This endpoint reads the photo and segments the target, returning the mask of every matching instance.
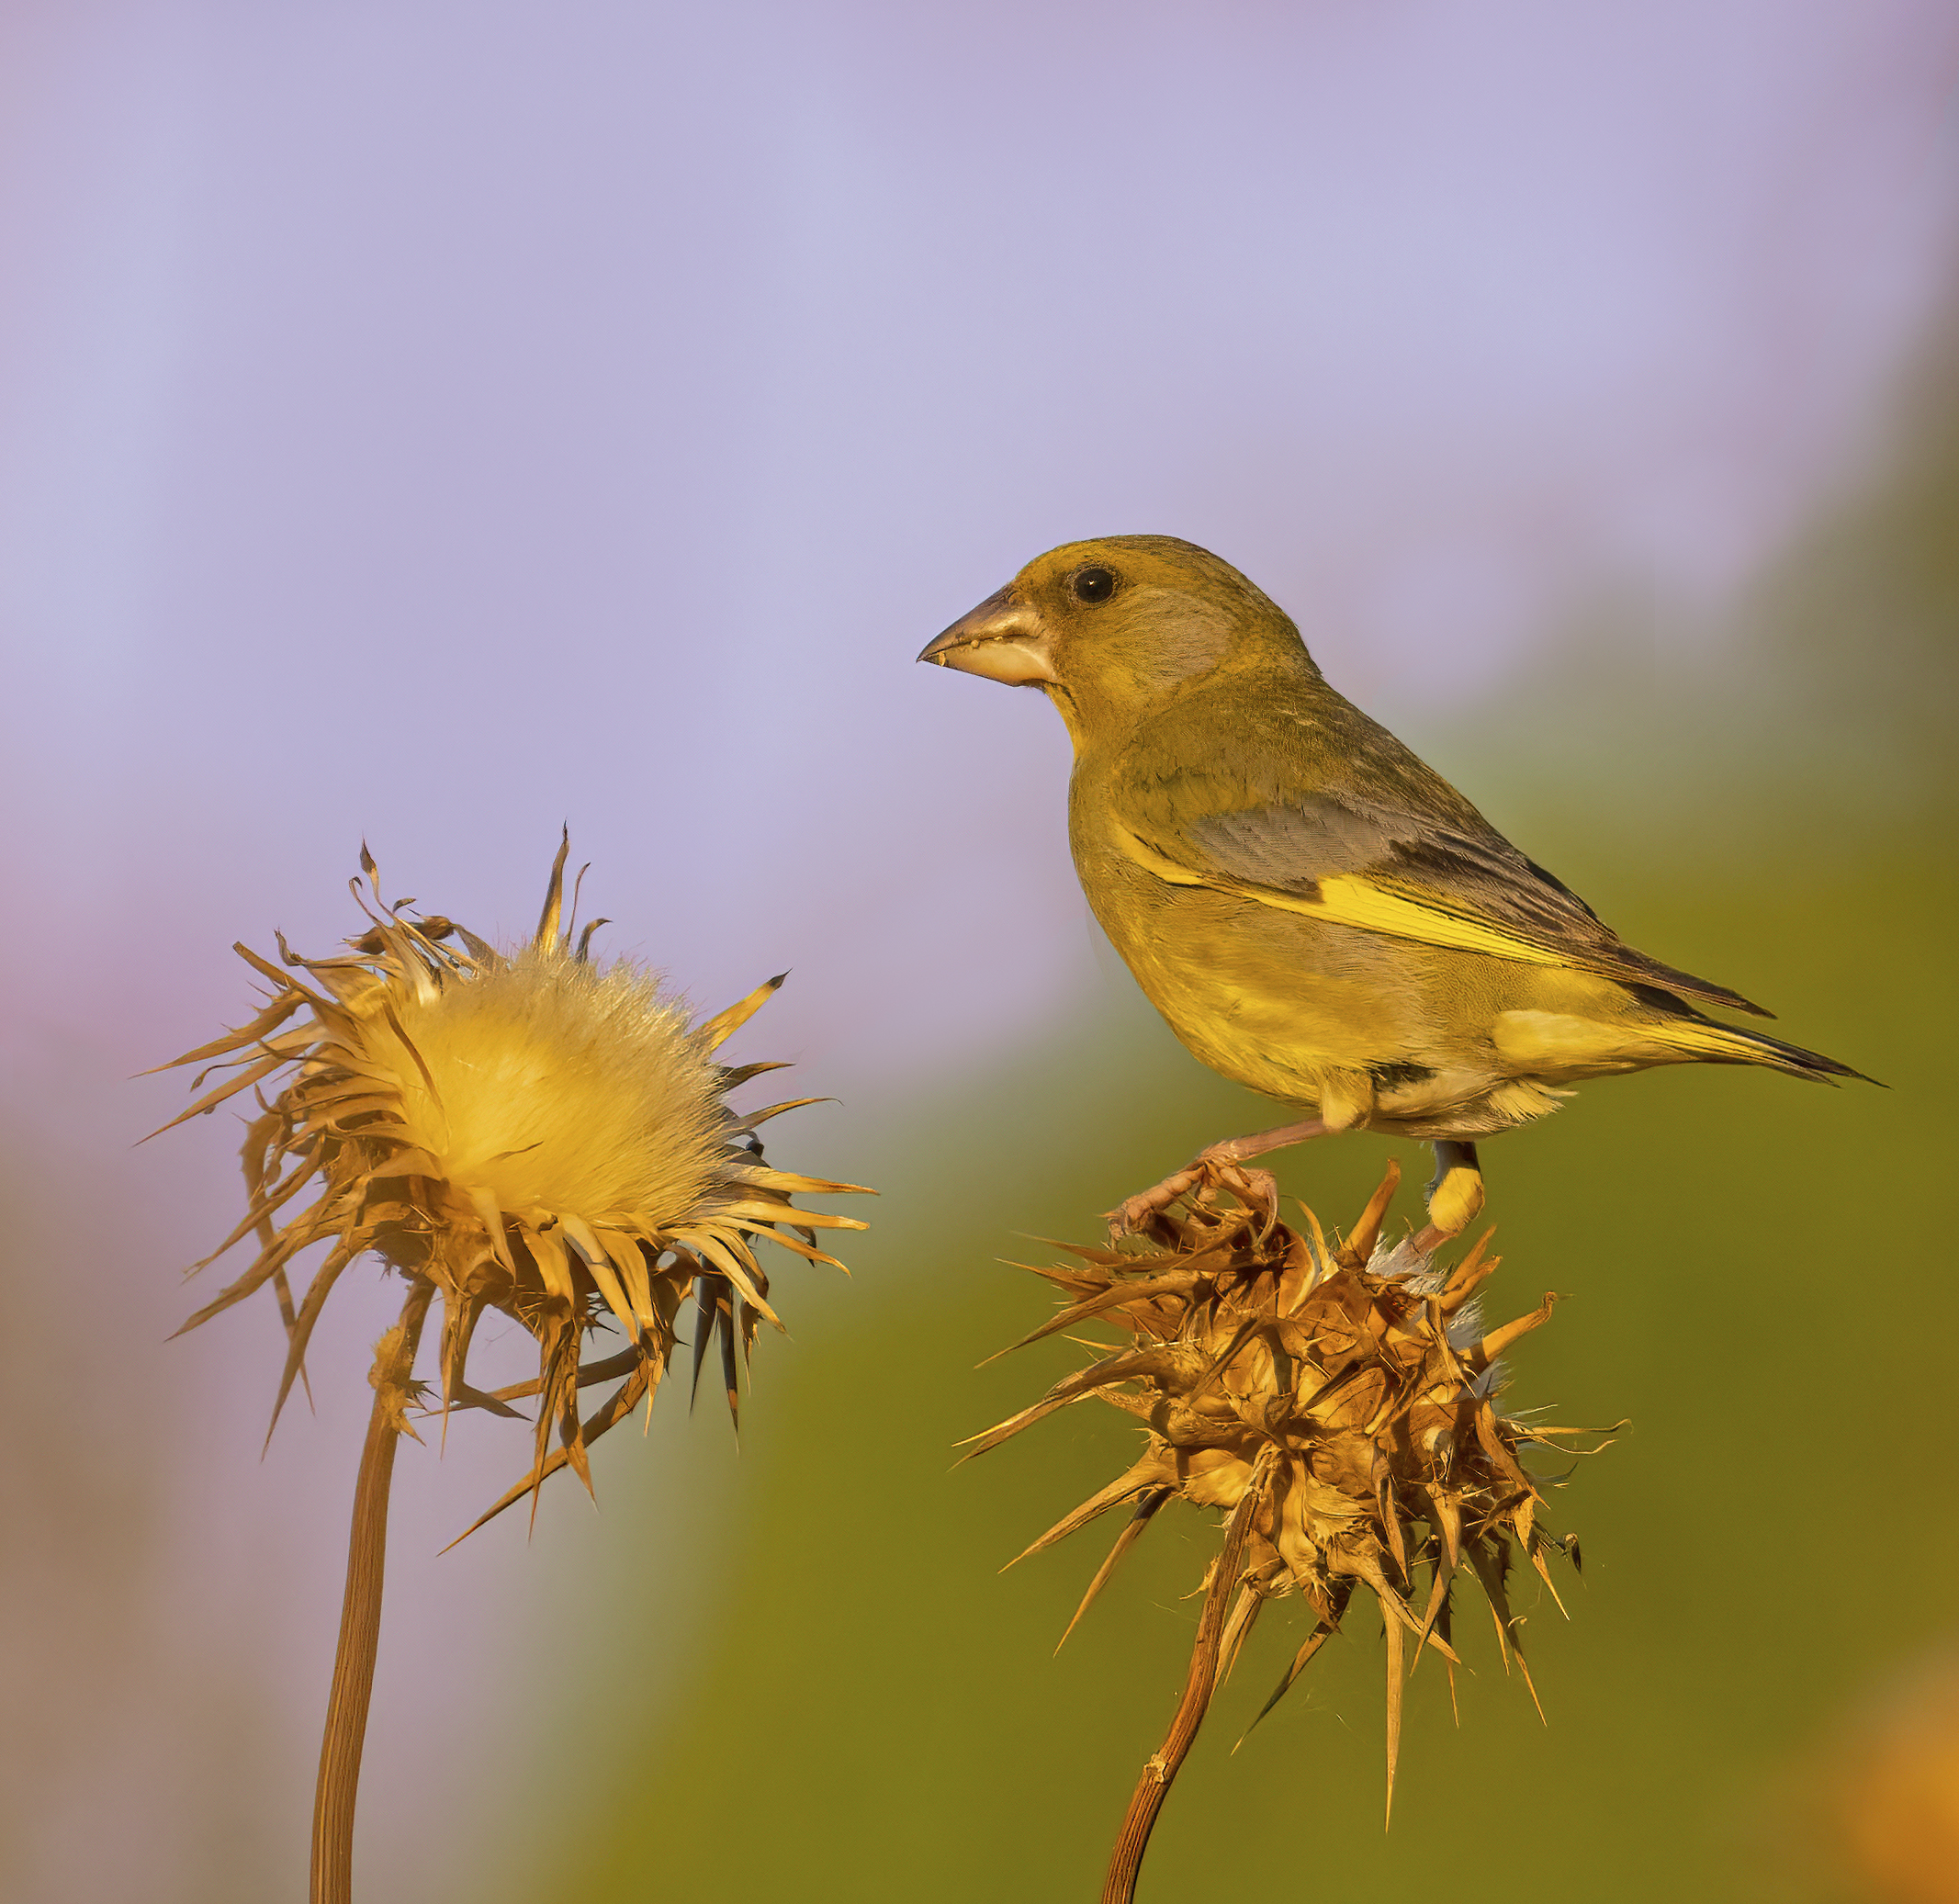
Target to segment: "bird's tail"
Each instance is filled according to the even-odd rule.
[[[1753,1031],[1730,1026],[1696,1015],[1672,1020],[1658,1034],[1661,1042],[1700,1062],[1757,1065],[1815,1082],[1833,1082],[1845,1077],[1877,1083],[1852,1067],[1821,1054]]]

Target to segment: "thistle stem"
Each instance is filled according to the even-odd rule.
[[[1241,1573],[1253,1523],[1267,1485],[1273,1450],[1266,1449],[1227,1525],[1223,1545],[1210,1571],[1184,1692],[1163,1746],[1145,1764],[1125,1815],[1105,1880],[1101,1904],[1131,1904],[1143,1854],[1168,1791],[1195,1741],[1217,1685],[1226,1627],[1226,1612]]]
[[[343,1611],[318,1772],[312,1833],[310,1904],[351,1904],[353,1833],[359,1773],[376,1664],[383,1590],[387,1520],[395,1451],[403,1428],[416,1348],[435,1288],[419,1277],[411,1282],[398,1324],[378,1341],[369,1379],[376,1393],[355,1486]]]

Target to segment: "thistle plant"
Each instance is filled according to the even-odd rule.
[[[341,955],[302,959],[278,937],[279,963],[235,947],[271,990],[247,1024],[172,1062],[205,1065],[191,1087],[203,1093],[171,1126],[250,1094],[242,1155],[248,1208],[206,1267],[251,1237],[258,1252],[243,1272],[183,1325],[196,1328],[269,1285],[285,1321],[287,1349],[272,1420],[302,1374],[312,1330],[341,1276],[368,1255],[406,1284],[400,1317],[376,1346],[370,1424],[356,1484],[345,1597],[316,1791],[310,1891],[315,1904],[349,1899],[354,1807],[378,1633],[388,1500],[394,1454],[411,1414],[471,1407],[522,1419],[516,1402],[535,1399],[530,1470],[467,1531],[529,1495],[567,1465],[591,1489],[590,1446],[653,1395],[670,1364],[690,1296],[695,1381],[713,1344],[731,1413],[760,1324],[779,1326],[756,1238],[817,1263],[842,1267],[816,1245],[816,1229],[862,1229],[856,1220],[797,1208],[791,1198],[862,1188],[773,1169],[755,1133],[764,1121],[812,1098],[737,1113],[726,1095],[775,1064],[723,1066],[714,1053],[780,986],[774,978],[704,1024],[632,961],[593,962],[590,944],[601,919],[578,933],[563,913],[568,840],[556,857],[536,934],[519,949],[501,952],[453,921],[383,902],[377,866],[364,847],[355,892],[370,925]],[[469,1348],[480,1320],[492,1311],[517,1322],[538,1346],[535,1378],[486,1391],[469,1381]],[[413,1376],[424,1324],[440,1299],[434,1385]],[[297,1305],[290,1273],[305,1251],[326,1245]],[[580,1391],[607,1383],[610,1392],[585,1413]]]
[[[1476,1293],[1499,1265],[1485,1238],[1448,1270],[1407,1241],[1390,1246],[1380,1233],[1400,1177],[1393,1165],[1351,1234],[1330,1244],[1310,1210],[1300,1231],[1279,1222],[1268,1177],[1208,1166],[1177,1203],[1152,1217],[1144,1254],[1064,1245],[1075,1263],[1033,1270],[1064,1293],[1065,1306],[1012,1348],[1086,1324],[1116,1329],[1117,1343],[1072,1337],[1095,1357],[1033,1403],[970,1443],[976,1457],[1075,1402],[1095,1396],[1143,1423],[1145,1444],[1133,1464],[1038,1538],[1018,1559],[1044,1550],[1118,1506],[1131,1515],[1070,1621],[1064,1642],[1138,1539],[1173,1500],[1225,1514],[1222,1546],[1210,1565],[1188,1675],[1168,1734],[1138,1782],[1108,1871],[1103,1904],[1127,1904],[1166,1794],[1261,1610],[1274,1598],[1300,1597],[1315,1621],[1254,1725],[1274,1707],[1343,1621],[1360,1588],[1377,1602],[1386,1632],[1387,1805],[1391,1809],[1405,1681],[1426,1651],[1442,1659],[1455,1694],[1454,1589],[1470,1577],[1489,1602],[1505,1669],[1514,1662],[1536,1701],[1508,1590],[1513,1564],[1521,1555],[1557,1596],[1546,1557],[1579,1558],[1577,1541],[1550,1533],[1539,1518],[1547,1482],[1522,1465],[1526,1447],[1559,1447],[1575,1431],[1521,1420],[1499,1408],[1505,1350],[1550,1317],[1554,1301],[1485,1333]]]

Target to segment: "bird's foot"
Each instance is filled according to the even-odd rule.
[[[1229,1144],[1220,1144],[1199,1155],[1192,1163],[1144,1191],[1132,1195],[1106,1215],[1111,1245],[1129,1236],[1152,1236],[1166,1244],[1177,1240],[1164,1217],[1173,1204],[1188,1196],[1194,1207],[1210,1202],[1213,1190],[1223,1189],[1261,1218],[1261,1228],[1268,1228],[1278,1216],[1278,1185],[1271,1172],[1248,1168],[1228,1155]]]
[[[1162,1212],[1196,1184],[1199,1173],[1194,1165],[1174,1173],[1149,1189],[1131,1196],[1106,1214],[1109,1241],[1113,1244],[1130,1236],[1146,1234]]]

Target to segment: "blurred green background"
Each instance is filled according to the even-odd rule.
[[[1724,661],[1688,663],[1627,611],[1503,704],[1410,738],[1637,943],[1772,1002],[1790,1035],[1863,1067],[1889,1087],[1807,1088],[1771,1075],[1706,1067],[1592,1085],[1565,1112],[1485,1154],[1504,1263],[1489,1301],[1507,1314],[1556,1290],[1571,1298],[1514,1358],[1513,1401],[1572,1423],[1632,1425],[1554,1501],[1553,1522],[1581,1531],[1588,1567],[1566,1624],[1539,1587],[1522,1596],[1548,1726],[1501,1668],[1476,1608],[1457,1730],[1433,1660],[1415,1678],[1394,1825],[1382,1835],[1381,1634],[1365,1612],[1236,1755],[1230,1751],[1308,1624],[1297,1606],[1268,1612],[1165,1809],[1142,1888],[1157,1900],[1262,1893],[1620,1899],[1865,1896],[1834,1860],[1850,1778],[1835,1757],[1863,1698],[1958,1630],[1959,1526],[1952,1492],[1954,994],[1953,667],[1959,625],[1959,411],[1942,368],[1920,380],[1924,420],[1892,475],[1832,515],[1759,591]],[[1043,1286],[995,1259],[1042,1259],[1025,1234],[1095,1241],[1096,1213],[1214,1136],[1258,1125],[1265,1110],[1185,1056],[1110,960],[1106,1005],[1033,1055],[887,1111],[833,1157],[885,1192],[844,1288],[793,1278],[794,1344],[766,1341],[738,1459],[706,1411],[685,1433],[693,1505],[644,1526],[630,1504],[647,1472],[614,1450],[602,1485],[633,1557],[608,1566],[585,1703],[543,1756],[583,1795],[510,1897],[1075,1898],[1091,1896],[1132,1782],[1177,1703],[1213,1519],[1171,1509],[1058,1658],[1053,1648],[1117,1521],[1000,1575],[1025,1541],[1126,1463],[1135,1431],[1111,1411],[1078,1406],[976,1464],[950,1472],[952,1444],[1038,1394],[1074,1353],[1051,1342],[975,1372],[974,1363],[1048,1313]],[[1394,1145],[1359,1135],[1283,1155],[1280,1181],[1331,1222],[1350,1222]],[[636,1583],[696,1542],[715,1582],[677,1628],[643,1618]],[[686,1662],[643,1702],[618,1693],[640,1646]],[[1426,1155],[1401,1145],[1407,1178],[1424,1180]]]

